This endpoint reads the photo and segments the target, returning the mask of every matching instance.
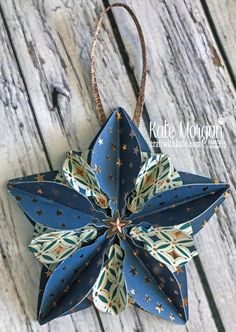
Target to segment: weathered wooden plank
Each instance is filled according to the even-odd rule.
[[[49,160],[55,169],[61,163],[57,160],[63,160],[65,152],[72,146],[77,149],[80,144],[80,140],[84,135],[84,142],[80,145],[85,148],[98,129],[95,113],[87,110],[85,105],[91,103],[91,98],[86,90],[83,74],[84,63],[79,64],[77,56],[80,52],[74,39],[72,27],[66,27],[74,11],[69,12],[70,16],[64,19],[64,31],[61,23],[63,14],[67,15],[66,9],[54,17],[55,21],[59,18],[60,22],[53,21],[55,37],[61,52],[55,53],[55,59],[50,58],[53,42],[48,44],[47,38],[43,39],[49,32],[42,24],[44,18],[39,15],[42,11],[38,10],[35,20],[28,21],[28,13],[35,15],[35,7],[29,3],[20,4],[17,9],[14,4],[7,3],[11,6],[13,16],[10,21],[15,23],[7,25],[12,29],[10,34],[16,51],[22,49],[17,57],[26,86],[27,93],[26,97],[32,101],[32,111],[36,118],[45,141],[45,145],[48,152]],[[14,314],[16,308],[8,298],[5,303],[10,307],[6,314],[6,320],[2,322],[2,329],[17,331],[37,330],[39,327],[37,323],[33,321],[35,318],[39,272],[36,264],[27,250],[27,245],[31,237],[32,230],[22,213],[11,202],[13,218],[8,215],[4,223],[5,229],[9,229],[7,222],[12,224],[17,228],[19,240],[14,233],[9,243],[19,243],[21,247],[20,251],[25,255],[15,267],[15,272],[18,273],[19,263],[23,268],[26,259],[29,267],[36,271],[30,281],[26,279],[23,284],[24,272],[19,279],[14,273],[13,280],[21,289],[19,311]],[[78,329],[92,331],[99,331],[99,324],[95,309],[90,309],[69,317],[65,317],[48,324],[39,330],[46,330],[73,331]],[[20,153],[20,160],[12,161],[12,175],[8,164],[1,165],[4,172],[4,183],[7,179],[49,169],[47,163],[41,168],[37,164],[37,159],[33,160],[35,164],[30,170],[25,164],[28,160],[25,150],[20,144],[12,151],[13,157],[16,152]],[[96,14],[92,5],[93,17],[89,15],[91,22],[81,21],[78,16],[75,20],[82,23],[79,32],[84,39],[85,28],[90,31],[90,25],[95,22]],[[51,104],[47,102],[52,94],[52,86],[56,87],[56,94],[59,90],[55,103],[58,109],[52,109]],[[71,85],[70,89],[72,96],[68,95],[66,87],[60,83],[65,69],[68,81]],[[121,92],[129,94],[128,104],[124,103],[125,107],[132,102],[132,88],[126,84],[126,89],[121,87]],[[60,65],[57,69],[53,69],[60,55],[62,63],[65,56],[65,67]],[[119,331],[124,325],[121,319],[117,319],[115,330]],[[37,127],[35,133],[27,130],[29,140],[37,135]],[[122,75],[122,69],[117,69],[116,75],[111,75],[115,81],[118,75]],[[29,318],[22,313],[25,306],[30,313]],[[27,114],[25,105],[19,107],[23,114]],[[3,204],[9,204],[4,191]],[[34,123],[34,119],[29,120],[26,115],[24,122]],[[40,43],[35,52],[33,47],[40,39]],[[25,20],[24,26],[20,29],[22,16]],[[129,79],[124,75],[125,71],[123,66],[123,76],[127,83]],[[33,26],[39,19],[39,27],[31,26],[30,21]],[[19,133],[13,129],[14,137],[18,137]],[[55,132],[53,141],[49,130]],[[32,31],[34,34],[33,39],[27,35]],[[86,130],[77,131],[77,127],[82,129],[81,123]],[[49,13],[54,13],[54,8],[48,8]],[[13,259],[10,252],[6,261]],[[87,70],[89,67],[88,56],[86,60]],[[11,295],[14,301],[15,296],[11,288]],[[7,133],[4,128],[3,135],[7,138]],[[12,70],[16,70],[13,65],[8,65]],[[19,119],[13,118],[17,126]],[[26,295],[22,295],[27,284]],[[2,128],[7,120],[3,118]],[[44,72],[40,65],[47,67]],[[66,43],[69,38],[70,44],[66,46]],[[45,54],[38,54],[44,49]],[[19,169],[22,164],[23,174]],[[26,34],[29,38],[25,43]],[[85,72],[89,76],[89,69]],[[77,121],[76,126],[71,125]],[[20,88],[24,91],[24,85]],[[133,103],[136,100],[133,95]],[[56,34],[59,30],[61,35]],[[45,55],[46,61],[42,60]],[[77,54],[73,48],[74,44]],[[11,310],[13,313],[7,315]],[[129,320],[132,325],[131,316]],[[39,36],[43,36],[42,41]],[[110,54],[114,54],[112,49]],[[37,152],[38,148],[33,148]],[[22,244],[21,236],[24,240]],[[2,239],[1,243],[6,243]],[[44,79],[41,83],[42,76]],[[9,54],[3,52],[1,54]],[[79,66],[79,70],[75,67]],[[41,59],[39,64],[38,59]]]
[[[235,324],[235,297],[236,293],[235,284],[235,237],[234,214],[231,212],[235,210],[235,162],[236,156],[234,147],[236,123],[235,118],[235,95],[228,75],[219,54],[199,1],[163,1],[157,6],[155,1],[137,2],[132,0],[128,2],[138,15],[145,34],[148,53],[148,82],[146,94],[146,105],[151,119],[159,124],[163,124],[165,119],[170,124],[174,126],[177,133],[177,140],[180,136],[179,123],[183,123],[185,128],[187,123],[198,125],[216,125],[223,122],[223,127],[225,147],[217,148],[207,146],[202,148],[183,148],[163,147],[163,151],[170,154],[177,168],[191,172],[226,180],[231,184],[233,197],[227,201],[220,210],[218,216],[198,236],[196,240],[200,253],[200,257],[221,317],[216,317],[219,324],[221,318],[227,331],[233,331]],[[121,34],[130,55],[131,66],[139,68],[141,60],[133,48],[133,44],[139,42],[125,13],[113,11],[119,25]],[[188,141],[194,142],[194,138]]]
[[[0,179],[0,281],[0,307],[1,313],[0,330],[8,332],[49,331],[77,331],[78,320],[80,325],[84,330],[95,331],[101,331],[98,320],[93,309],[84,311],[83,315],[79,314],[75,317],[69,316],[63,319],[63,325],[56,321],[40,328],[36,320],[36,313],[37,297],[40,271],[39,267],[28,251],[27,246],[32,236],[32,228],[23,214],[8,195],[6,189],[7,180],[33,173],[41,172],[49,167],[38,131],[29,103],[29,99],[23,82],[1,17],[0,18],[0,113],[0,146],[1,156]]]
[[[29,96],[45,142],[49,157],[54,167],[58,166],[64,152],[69,146],[85,148],[98,129],[98,125],[94,113],[94,108],[91,97],[89,73],[89,60],[91,36],[95,26],[96,16],[102,6],[100,1],[94,1],[83,5],[69,1],[46,1],[40,4],[28,1],[8,1],[2,4],[3,12],[10,30],[11,37],[28,91]],[[98,49],[98,65],[100,74],[103,79],[99,81],[105,106],[109,108],[119,105],[124,106],[130,113],[135,103],[134,96],[116,47],[109,25],[107,23],[101,38],[104,42],[104,46]],[[208,332],[216,330],[201,284],[192,264],[189,269],[190,273],[190,300],[191,320],[189,326],[193,332],[201,327]],[[133,309],[118,317],[112,317],[105,315],[100,315],[106,331],[117,329],[117,331],[154,330],[156,325],[167,331],[174,328],[169,324],[139,311],[132,315]],[[55,91],[59,91],[59,97],[56,103],[58,107],[53,109],[51,96],[52,86],[56,88],[53,95],[56,96]],[[62,328],[67,326],[67,319],[63,318],[54,323]],[[76,131],[82,127],[86,125],[86,130]],[[177,331],[184,328],[174,327]],[[79,318],[76,323],[80,327]],[[201,308],[198,307],[201,300]],[[112,90],[111,86],[117,88]],[[162,102],[165,103],[164,96]],[[71,316],[77,317],[77,314]]]
[[[232,71],[232,74],[235,85],[236,83],[236,61],[235,57],[236,47],[236,28],[235,24],[236,10],[236,2],[233,0],[222,0],[224,1],[216,0],[204,0],[203,4],[208,15],[209,15],[215,30],[215,33],[219,39],[220,44],[223,49],[223,52],[229,65],[229,70]]]

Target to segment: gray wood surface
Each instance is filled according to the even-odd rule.
[[[223,50],[226,61],[230,68],[233,80],[236,86],[236,59],[235,55],[236,49],[236,27],[235,23],[236,13],[236,2],[233,0],[206,0],[205,4],[208,9],[208,15],[212,21],[213,26],[214,27],[219,38],[219,42]]]
[[[0,331],[126,331],[230,331],[235,331],[236,292],[235,281],[235,179],[236,152],[235,147],[235,93],[215,39],[200,1],[136,1],[132,0],[126,1],[135,11],[144,30],[148,55],[148,75],[145,118],[149,117],[162,125],[164,119],[177,128],[180,121],[203,125],[215,125],[221,116],[225,119],[224,130],[226,146],[220,149],[166,148],[161,149],[170,154],[176,168],[231,182],[233,194],[220,209],[218,213],[197,237],[196,241],[199,251],[199,258],[188,265],[190,320],[186,327],[180,327],[130,307],[118,317],[99,313],[93,308],[61,318],[41,327],[35,322],[35,317],[40,268],[26,248],[32,234],[32,229],[23,214],[6,193],[5,185],[8,179],[59,167],[68,149],[85,149],[100,127],[95,114],[90,82],[90,48],[97,17],[104,3],[100,0],[86,1],[58,0],[33,1],[29,0],[1,0],[0,31],[0,142],[1,156],[0,179],[1,183],[0,210],[0,311]],[[115,106],[122,106],[132,115],[136,99],[133,87],[140,77],[141,65],[136,32],[128,16],[117,8],[114,15],[125,47],[130,57],[130,67],[127,75],[127,62],[123,62],[124,49],[120,54],[118,47],[120,41],[114,33],[114,21],[106,19],[100,37],[97,52],[97,65],[100,91],[107,115]],[[140,129],[148,141],[148,130],[146,120]]]

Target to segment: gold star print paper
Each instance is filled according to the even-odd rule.
[[[169,156],[165,154],[153,154],[138,130],[125,111],[120,108],[114,111],[87,150],[83,152],[70,151],[59,170],[12,180],[7,187],[34,227],[34,236],[28,248],[42,265],[42,270],[38,306],[38,319],[41,325],[57,317],[85,309],[93,302],[98,310],[116,315],[123,311],[129,305],[134,305],[152,314],[178,324],[184,324],[188,319],[188,303],[186,265],[197,253],[194,243],[194,236],[207,222],[228,195],[228,185],[208,178],[178,171],[174,167]]]

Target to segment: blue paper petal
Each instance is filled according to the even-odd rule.
[[[124,109],[120,108],[119,108],[121,111],[125,113],[127,121],[128,121],[131,128],[135,135],[138,142],[139,147],[140,151],[145,152],[149,154],[151,153],[150,149],[147,143],[141,134],[139,130],[129,116],[125,111]]]
[[[162,226],[174,226],[188,221],[192,221],[192,225],[196,231],[200,229],[202,223],[214,213],[214,207],[219,205],[223,202],[224,198],[223,194],[227,191],[229,186],[224,183],[217,184],[207,183],[205,184],[196,184],[186,185],[176,188],[167,191],[155,196],[146,203],[143,210],[137,213],[134,213],[129,217],[135,225],[142,223],[147,223],[151,225]]]
[[[103,258],[105,251],[109,245],[109,243],[106,239],[106,232],[98,238],[94,244],[81,248],[64,261],[53,271],[46,284],[42,298],[38,319],[41,325],[57,317],[73,311],[75,307],[78,307],[83,300],[87,297],[97,279],[103,264]]]
[[[58,183],[45,181],[41,182],[19,182],[13,181],[8,187],[10,192],[24,211],[27,216],[35,222],[43,224],[50,228],[67,230],[79,228],[91,223],[99,226],[103,225],[101,221],[106,215],[102,212],[95,211],[90,201],[70,188]]]
[[[193,173],[182,172],[180,171],[178,172],[182,180],[183,184],[183,185],[188,184],[201,184],[205,183],[210,184],[208,183],[213,183],[211,178],[205,177],[199,175],[191,174]]]
[[[123,269],[125,277],[128,292],[129,292],[140,307],[149,312],[159,317],[169,320],[174,320],[178,324],[185,324],[185,320],[184,317],[180,317],[178,309],[174,305],[168,301],[168,298],[156,281],[155,279],[138,256],[136,256],[132,250],[132,246],[126,241],[122,241],[121,245],[125,253]],[[149,282],[145,284],[145,279],[148,278]],[[175,286],[179,285],[176,282]]]
[[[55,171],[51,171],[35,174],[29,176],[16,178],[9,181],[9,183],[30,182],[34,182],[41,181],[39,182],[46,181],[53,181],[57,175],[58,173],[58,171],[56,169]]]
[[[187,267],[183,266],[176,272],[174,274],[177,281],[181,287],[181,292],[183,300],[183,306],[185,311],[186,321],[189,319],[189,314],[188,297],[188,292],[187,275],[186,268]]]
[[[132,120],[127,113],[122,107],[119,107],[115,109],[113,113],[118,110],[119,111],[123,113],[125,113],[127,120],[129,123],[131,127],[131,129],[134,133],[137,139],[140,149],[142,152],[151,153],[150,149],[147,143],[143,137],[139,130],[133,122]],[[90,145],[90,149],[92,148],[98,139],[104,127],[103,127],[94,138]]]
[[[137,245],[129,238],[129,243],[132,249],[132,254],[137,256],[141,263],[149,272],[157,283],[159,290],[162,290],[165,294],[168,302],[173,304],[181,317],[186,321],[188,320],[188,315],[187,304],[185,307],[183,304],[183,299],[187,300],[187,282],[185,269],[184,267],[178,268],[178,272],[173,273],[163,264],[159,262],[152,256],[148,252],[148,251]],[[150,280],[146,275],[143,281],[148,287]]]
[[[39,316],[39,312],[44,291],[45,288],[48,280],[47,274],[48,270],[45,266],[42,266],[41,274],[39,291],[38,302],[37,313],[37,317]],[[85,299],[73,308],[73,312],[75,312],[83,310],[89,307],[92,303],[92,302],[87,299],[87,298],[83,298]],[[63,316],[72,313],[69,311],[64,314],[63,315]]]
[[[111,115],[97,137],[96,141],[91,144],[90,149],[92,150],[90,164],[93,169],[97,166],[99,167],[100,171],[96,176],[102,189],[110,198],[110,206],[114,213],[118,208],[121,211],[125,204],[124,195],[134,188],[134,180],[140,170],[141,162],[141,156],[140,151],[141,147],[136,136],[137,130],[134,129],[130,119],[127,114],[122,108],[117,108]],[[148,149],[141,138],[139,133],[139,140],[144,148]]]

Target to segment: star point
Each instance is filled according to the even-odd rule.
[[[40,187],[38,190],[37,188],[37,193],[42,195],[43,193],[43,191]]]
[[[156,308],[155,308],[158,312],[160,315],[163,310],[164,312],[164,309],[162,305],[163,304],[157,303]]]
[[[151,300],[150,296],[146,294],[144,298],[144,299],[146,302],[150,302]]]
[[[122,115],[118,110],[116,113],[116,117],[118,121],[122,119]]]
[[[124,233],[124,228],[131,223],[131,221],[123,220],[121,220],[120,216],[119,211],[116,211],[113,218],[109,219],[104,219],[103,221],[105,225],[109,227],[108,233],[107,236],[108,238],[116,234],[117,235],[121,238],[124,239],[126,238],[125,231]]]
[[[125,151],[127,151],[127,144],[123,144],[122,146],[122,150]]]
[[[116,149],[116,144],[112,143],[111,142],[111,147],[112,151],[115,151]]]
[[[128,271],[132,274],[133,278],[135,275],[138,275],[138,273],[135,267],[131,266],[130,271]]]
[[[52,275],[52,271],[48,270],[45,272],[45,274],[47,278],[51,276]]]
[[[116,164],[118,167],[123,166],[123,162],[122,159],[121,161],[119,157],[116,163]]]
[[[95,164],[93,169],[96,174],[101,173],[101,167]]]
[[[171,322],[175,321],[175,318],[173,314],[171,312],[169,316],[169,317],[171,321]]]
[[[130,288],[130,293],[133,295],[135,295],[136,292],[134,288],[132,288],[131,290]]]
[[[134,149],[133,147],[133,154],[137,155],[139,151],[139,149],[137,145]]]
[[[99,138],[98,141],[98,143],[100,146],[103,145],[103,139]]]
[[[39,174],[34,178],[39,182],[45,181],[44,180],[44,175],[40,174]]]
[[[135,136],[135,134],[132,130],[129,135],[131,138],[132,140]]]

